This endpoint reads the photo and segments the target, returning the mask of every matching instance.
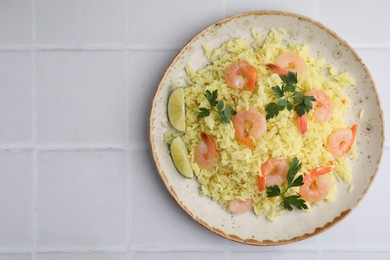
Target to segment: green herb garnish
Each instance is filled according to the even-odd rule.
[[[303,176],[301,175],[295,178],[296,175],[300,169],[302,165],[295,156],[289,164],[289,169],[287,173],[287,185],[286,189],[282,192],[279,186],[275,185],[267,188],[267,197],[274,197],[281,196],[283,200],[283,206],[286,210],[291,211],[294,207],[301,210],[308,208],[306,204],[304,199],[303,199],[297,194],[286,197],[284,196],[288,189],[292,187],[297,187],[303,185]]]
[[[226,108],[223,100],[217,100],[218,96],[218,90],[215,90],[211,92],[207,89],[204,95],[208,101],[210,105],[210,109],[204,108],[205,107],[200,107],[198,115],[198,118],[202,118],[206,117],[210,115],[211,111],[217,112],[222,123],[228,123],[230,122],[232,118],[236,113],[232,108],[228,106]]]
[[[302,89],[297,85],[297,73],[289,72],[284,75],[279,75],[284,85],[280,86],[276,86],[272,87],[273,94],[278,100],[276,103],[272,102],[267,105],[265,109],[267,114],[265,119],[270,119],[277,116],[279,112],[287,108],[288,111],[295,110],[299,116],[303,116],[303,115],[311,110],[313,106],[313,102],[317,100],[312,96],[305,96]]]

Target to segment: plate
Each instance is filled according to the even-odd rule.
[[[346,217],[351,211],[363,198],[377,173],[382,154],[384,142],[384,131],[383,114],[373,79],[364,63],[351,46],[332,31],[321,24],[309,18],[297,14],[275,11],[256,11],[236,15],[216,23],[205,29],[188,42],[168,67],[157,88],[152,105],[150,119],[150,142],[154,160],[159,173],[169,192],[184,211],[196,221],[211,231],[226,238],[242,243],[254,245],[276,245],[294,242],[308,238],[328,229]],[[348,71],[356,81],[356,86],[348,88],[347,92],[351,100],[351,108],[346,117],[346,121],[356,121],[359,112],[364,109],[364,117],[358,120],[359,131],[357,136],[358,150],[357,157],[350,162],[353,178],[353,189],[349,191],[349,185],[339,182],[337,196],[335,202],[316,205],[311,213],[299,211],[288,212],[280,217],[274,222],[270,222],[264,217],[256,217],[253,213],[240,215],[232,215],[209,198],[199,195],[199,185],[195,179],[190,180],[182,177],[175,168],[170,157],[168,146],[164,141],[163,134],[166,130],[162,127],[168,121],[167,114],[167,101],[170,93],[176,85],[185,85],[184,80],[185,74],[184,67],[189,61],[194,69],[199,69],[206,65],[207,61],[203,54],[202,44],[206,44],[212,49],[218,47],[221,43],[234,38],[241,38],[252,39],[251,32],[252,28],[261,33],[267,32],[272,28],[285,28],[291,38],[295,42],[308,44],[310,48],[310,55],[325,58],[326,62],[333,65],[340,71]]]

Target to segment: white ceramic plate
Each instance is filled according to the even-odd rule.
[[[277,245],[301,240],[319,233],[333,226],[342,219],[356,206],[366,193],[377,172],[382,153],[384,141],[383,115],[378,96],[370,73],[355,51],[343,40],[333,32],[317,22],[299,15],[275,11],[255,11],[234,16],[219,22],[207,28],[197,35],[179,52],[166,71],[156,91],[152,106],[150,120],[150,139],[153,156],[159,173],[168,190],[180,206],[194,219],[208,229],[226,238],[243,243],[257,245]],[[241,215],[232,215],[209,198],[199,196],[199,186],[195,179],[190,180],[182,177],[175,168],[169,154],[168,146],[163,139],[163,134],[166,130],[162,126],[167,120],[167,101],[173,85],[185,85],[183,79],[185,75],[184,68],[188,61],[195,69],[199,69],[206,65],[207,61],[203,54],[202,44],[207,44],[212,49],[224,42],[233,38],[241,37],[251,39],[251,29],[255,28],[257,32],[266,32],[275,27],[285,28],[293,41],[309,44],[311,55],[323,58],[341,71],[347,71],[356,79],[356,86],[348,89],[348,93],[352,102],[350,111],[347,116],[346,121],[358,123],[358,157],[351,162],[353,177],[353,190],[348,192],[349,185],[339,182],[336,202],[323,203],[319,206],[314,206],[312,213],[297,211],[288,212],[272,223],[263,217],[257,217],[251,212]],[[358,119],[358,115],[361,109],[365,109],[363,119]]]

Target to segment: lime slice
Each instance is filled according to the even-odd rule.
[[[178,88],[172,92],[169,98],[168,105],[168,113],[169,119],[173,127],[180,131],[185,131],[186,124],[185,123],[185,113],[184,96],[184,92],[183,88]]]
[[[177,169],[184,177],[191,178],[193,177],[193,171],[189,162],[187,149],[182,139],[178,136],[172,140],[170,147],[170,150],[173,161]]]

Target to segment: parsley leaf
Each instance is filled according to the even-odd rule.
[[[266,119],[270,119],[277,116],[279,112],[287,108],[288,111],[295,110],[299,116],[303,116],[303,115],[311,110],[313,106],[313,102],[317,100],[312,96],[306,96],[301,92],[296,90],[303,90],[297,86],[298,81],[297,78],[297,73],[289,72],[284,75],[279,75],[283,83],[283,86],[276,86],[272,87],[273,94],[278,101],[270,103],[266,106],[266,113],[267,111]]]
[[[219,116],[222,123],[229,123],[231,120],[233,115],[237,114],[236,113],[231,107],[226,107],[225,109],[225,105],[223,100],[218,100],[218,90],[215,90],[211,92],[207,89],[204,95],[209,103],[211,108],[209,109],[202,107],[199,108],[198,118],[204,118],[210,115],[211,111],[217,112]]]
[[[301,210],[309,208],[305,205],[305,200],[301,198],[299,194],[290,195],[289,197],[284,196],[288,189],[292,187],[297,187],[303,185],[303,175],[296,176],[302,165],[296,157],[294,157],[289,164],[289,169],[286,176],[287,182],[287,186],[283,192],[281,191],[279,186],[275,185],[273,186],[267,187],[267,197],[274,197],[281,196],[283,201],[283,208],[289,211],[293,210],[293,206],[294,207]]]
[[[280,99],[277,104],[279,106],[279,110],[282,110],[287,107],[287,102],[289,102],[285,99]]]
[[[218,114],[219,113],[223,110],[224,105],[224,101],[222,100],[220,100],[217,105]]]
[[[290,186],[291,187],[298,187],[303,185],[304,184],[303,180],[303,176],[302,175],[298,176],[295,180],[294,179]]]
[[[298,172],[300,169],[302,165],[296,157],[294,157],[290,163],[289,165],[289,169],[286,176],[288,184],[289,185],[291,184],[295,176]]]
[[[217,100],[218,94],[218,90],[213,90],[215,91],[211,92],[208,90],[207,89],[204,95],[208,101],[209,103],[212,107],[217,105],[218,101]]]
[[[227,107],[227,108],[219,112],[218,111],[220,118],[221,122],[224,123],[229,123],[232,118],[236,113],[231,107]]]
[[[289,85],[287,84],[291,84],[294,85],[298,83],[297,77],[297,73],[295,73],[290,71],[286,74],[282,75],[280,75],[280,77],[284,84]]]
[[[278,98],[279,98],[283,97],[284,94],[282,88],[278,86],[274,86],[273,88],[272,86],[272,90],[273,92],[275,97]]]
[[[202,118],[206,117],[210,115],[210,110],[202,107],[201,106],[200,111],[198,114],[198,118]]]
[[[278,185],[274,185],[274,186],[267,187],[267,197],[275,197],[280,196],[281,191]]]
[[[308,209],[308,207],[305,203],[305,200],[300,197],[300,195],[290,195],[292,196],[284,197],[283,196],[283,200],[284,208],[289,211],[292,211],[293,207],[292,209],[293,206],[298,209],[302,210],[303,209]]]
[[[300,117],[304,115],[305,113],[305,108],[303,104],[300,104],[296,105],[294,109]]]
[[[305,104],[305,108],[308,109],[306,112],[310,111],[311,108],[312,110],[313,102],[317,101],[316,100],[313,96],[304,96],[304,98],[303,103]]]
[[[303,103],[304,99],[304,95],[303,94],[298,92],[294,92],[293,97],[293,101],[295,105],[302,103]]]
[[[289,112],[290,111],[292,110],[294,106],[293,105],[290,101],[287,100],[287,105],[286,106]]]
[[[280,110],[280,106],[277,104],[272,102],[268,104],[265,109],[267,114],[266,117],[267,120],[277,116],[279,114]]]
[[[297,87],[296,85],[292,84],[288,84],[284,86],[284,91],[287,92],[295,92],[295,91]]]

